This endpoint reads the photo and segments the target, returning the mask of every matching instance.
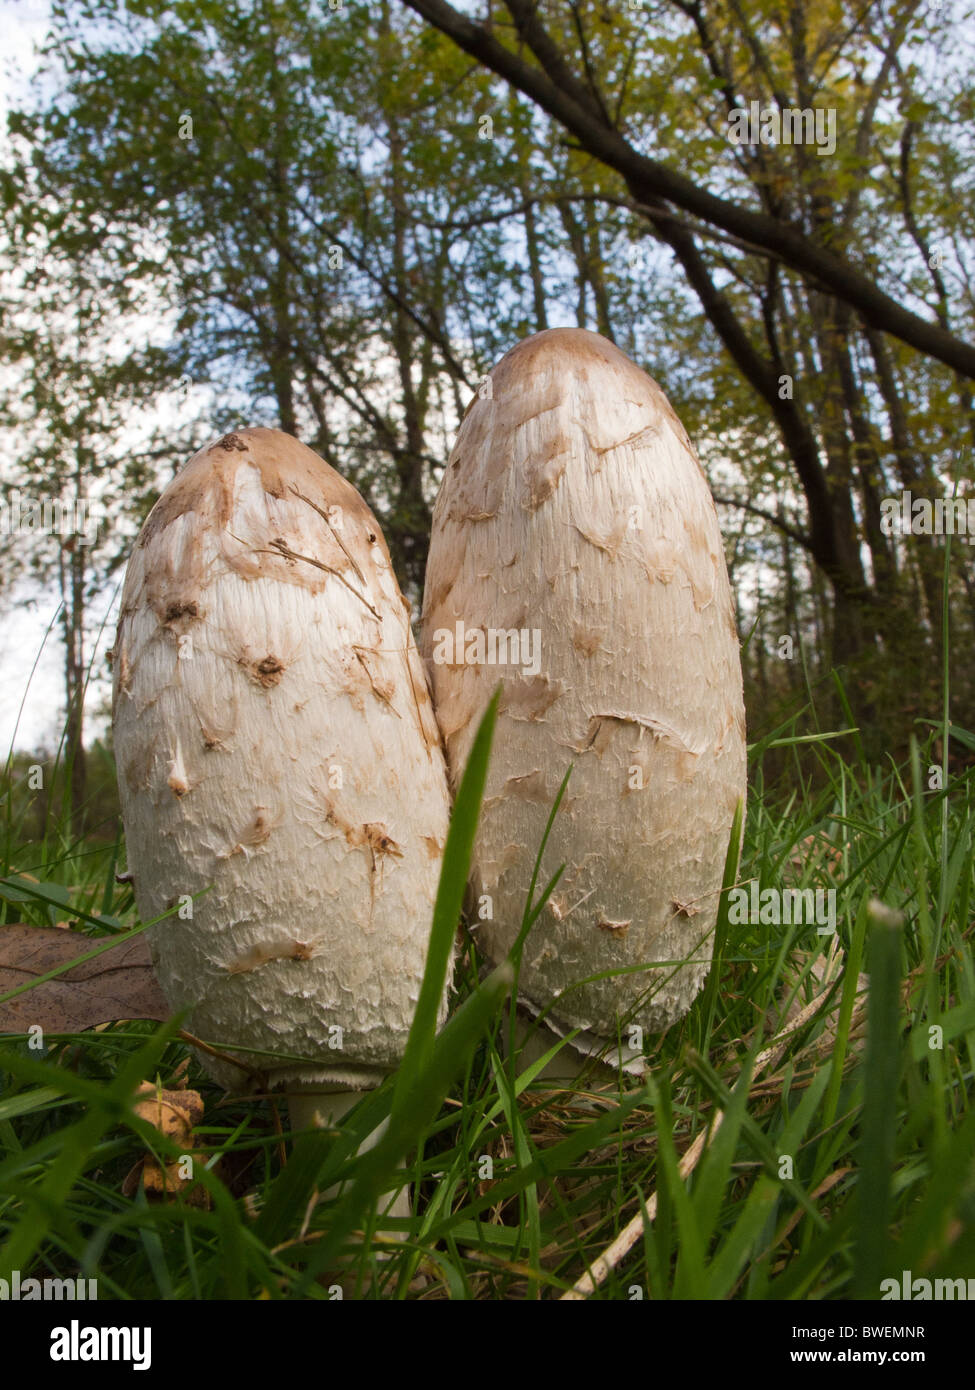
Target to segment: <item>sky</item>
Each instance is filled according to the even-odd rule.
[[[5,755],[11,744],[21,705],[24,701],[16,741],[18,747],[33,748],[43,743],[50,745],[57,731],[61,684],[61,652],[54,632],[44,644],[44,633],[58,607],[55,596],[19,589],[0,611],[0,672],[0,754]],[[11,106],[24,91],[29,77],[36,67],[34,44],[43,38],[49,9],[46,0],[0,0],[0,31],[3,35],[4,58],[0,62],[0,142],[6,143],[6,116]],[[31,682],[31,670],[40,653],[37,669]]]
[[[0,113],[5,117],[12,98],[23,89],[24,76],[34,72],[36,61],[33,51],[35,42],[43,38],[49,11],[47,0],[0,0],[0,31],[3,35],[3,59],[0,63]]]

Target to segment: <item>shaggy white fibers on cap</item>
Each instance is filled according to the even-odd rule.
[[[269,1081],[361,1087],[375,1084],[401,1057],[418,997],[449,814],[445,767],[428,687],[380,528],[358,492],[309,449],[279,430],[247,429],[229,435],[197,453],[163,493],[142,529],[127,568],[114,661],[113,725],[129,863],[140,913],[146,921],[178,903],[180,909],[149,931],[162,989],[175,1010],[188,1009],[187,1030],[223,1050],[254,1049],[237,1054]],[[200,1060],[228,1088],[245,1084],[239,1068],[204,1054]]]
[[[515,940],[546,820],[569,762],[575,767],[549,843],[541,883],[564,861],[566,871],[527,941],[519,984],[527,1004],[551,1009],[554,1022],[613,1039],[623,1016],[655,1032],[686,1014],[708,971],[725,854],[736,804],[745,791],[746,748],[739,644],[719,525],[708,485],[684,429],[658,386],[611,343],[588,331],[557,328],[523,341],[503,358],[465,415],[436,503],[426,583],[421,641],[453,780],[464,767],[478,720],[499,680],[503,693],[474,863],[473,922],[476,942],[491,960],[501,959]],[[588,981],[590,976],[689,957],[689,962]]]

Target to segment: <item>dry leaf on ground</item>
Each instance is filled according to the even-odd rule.
[[[171,1012],[154,976],[147,940],[141,935],[112,946],[103,953],[0,1004],[0,1033],[23,1033],[35,1025],[51,1033],[79,1032],[97,1025],[129,1019],[166,1020]],[[19,924],[0,927],[0,996],[85,955],[102,942],[76,932]]]
[[[122,1190],[124,1195],[133,1196],[140,1182],[150,1200],[175,1200],[177,1194],[192,1205],[208,1208],[210,1204],[209,1193],[196,1182],[193,1174],[194,1158],[191,1151],[195,1144],[194,1127],[203,1120],[204,1104],[198,1092],[188,1089],[174,1091],[164,1090],[149,1082],[142,1082],[137,1093],[141,1097],[134,1106],[137,1115],[183,1149],[182,1157],[161,1165],[152,1154],[137,1163],[124,1179]]]

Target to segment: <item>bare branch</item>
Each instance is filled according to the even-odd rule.
[[[529,97],[580,142],[584,150],[621,174],[635,200],[650,205],[662,198],[701,219],[774,254],[806,278],[859,312],[864,321],[970,377],[975,378],[975,348],[938,324],[920,317],[885,293],[875,281],[849,261],[809,239],[798,226],[716,196],[672,168],[637,151],[620,132],[608,124],[584,83],[573,72],[527,0],[507,0],[521,38],[542,65],[536,67],[498,41],[485,27],[472,21],[444,0],[403,0],[404,4],[453,39],[456,44]]]

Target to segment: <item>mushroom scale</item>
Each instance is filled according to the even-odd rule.
[[[521,997],[532,1013],[548,1008],[556,1032],[576,1027],[613,1040],[624,1017],[655,1033],[685,1015],[707,976],[729,833],[738,799],[745,795],[746,749],[739,643],[718,520],[706,479],[684,429],[659,387],[612,343],[585,330],[555,328],[521,342],[501,360],[465,414],[435,505],[420,637],[453,781],[463,770],[477,722],[499,680],[503,691],[472,873],[473,930],[480,949],[497,962],[514,944],[546,820],[568,765],[574,768],[547,850],[542,883],[562,861],[566,870],[526,942],[520,978]],[[590,980],[594,974],[686,959],[687,963]]]
[[[277,430],[245,428],[199,451],[164,491],[142,528],[127,567],[114,659],[113,726],[129,867],[142,920],[179,908],[149,931],[160,985],[174,1010],[189,1009],[186,1027],[199,1038],[241,1057],[266,1083],[360,1089],[377,1084],[401,1059],[420,989],[449,813],[446,770],[426,679],[380,527],[357,491],[305,445]],[[203,1054],[203,1066],[229,1090],[254,1084],[233,1062]]]

